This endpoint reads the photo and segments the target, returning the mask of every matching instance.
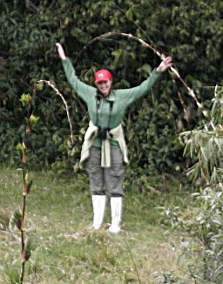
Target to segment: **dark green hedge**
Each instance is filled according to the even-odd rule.
[[[93,69],[101,67],[109,67],[115,73],[115,87],[130,87],[140,83],[160,61],[151,51],[142,47],[137,42],[114,38],[95,43],[78,56],[83,47],[94,37],[109,31],[118,31],[131,33],[147,41],[151,41],[164,52],[173,56],[174,62],[188,84],[199,90],[203,86],[221,84],[223,71],[222,56],[223,26],[222,22],[223,4],[221,0],[212,1],[198,0],[173,1],[137,0],[112,1],[108,0],[100,1],[15,1],[1,1],[0,10],[0,163],[18,163],[18,155],[15,149],[16,144],[22,139],[25,111],[18,100],[22,93],[32,93],[34,82],[40,79],[49,79],[54,80],[67,99],[71,110],[75,139],[75,154],[72,158],[67,155],[67,140],[70,134],[65,111],[60,99],[48,88],[38,92],[35,101],[35,114],[40,117],[40,122],[32,136],[32,160],[35,167],[50,166],[54,168],[69,167],[78,161],[83,133],[88,121],[85,107],[78,97],[72,92],[66,81],[55,47],[55,42],[60,41],[75,65],[78,75],[88,83],[92,83]],[[186,93],[180,83],[175,84],[167,73],[150,96],[146,97],[131,109],[124,122],[127,134],[132,173],[139,173],[142,169],[146,174],[156,170],[172,170],[179,166],[183,167],[182,150],[177,139],[177,133],[199,122],[200,115],[197,111],[193,101]],[[187,107],[187,115],[185,115],[177,93],[180,92]],[[203,102],[209,98],[198,93],[199,99]]]

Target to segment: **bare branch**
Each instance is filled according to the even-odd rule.
[[[46,84],[53,89],[58,96],[60,96],[65,106],[65,109],[67,114],[70,130],[71,141],[72,143],[74,142],[73,133],[73,129],[70,116],[69,109],[67,103],[65,99],[61,93],[56,87],[54,82],[45,80],[40,80],[36,82],[39,83],[44,83]]]
[[[94,38],[88,42],[80,52],[77,57],[78,60],[81,57],[83,52],[91,45],[95,42],[98,41],[102,40],[109,37],[118,36],[124,37],[128,39],[132,39],[139,42],[143,47],[148,48],[151,50],[162,60],[166,57],[166,55],[162,53],[156,48],[153,45],[146,42],[142,39],[135,36],[134,35],[120,32],[108,32]],[[201,102],[199,102],[193,89],[190,87],[188,85],[185,81],[180,75],[176,68],[174,67],[170,67],[169,73],[170,73],[175,81],[176,77],[183,85],[186,89],[189,96],[191,96],[194,100],[197,106],[205,117],[207,116],[207,112],[205,111],[203,106]]]
[[[33,12],[38,13],[39,11],[37,7],[38,6],[36,6],[31,2],[33,1],[27,0],[25,2],[25,4],[26,8]]]

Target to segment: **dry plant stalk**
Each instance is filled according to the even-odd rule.
[[[21,209],[16,209],[13,215],[10,220],[10,226],[15,227],[19,230],[20,234],[21,254],[21,270],[19,278],[19,283],[21,284],[24,282],[25,270],[25,266],[31,255],[31,244],[30,239],[26,238],[25,231],[26,233],[25,226],[25,221],[27,201],[27,197],[30,192],[32,184],[32,180],[29,180],[28,152],[28,148],[30,144],[29,139],[33,128],[36,124],[39,118],[32,114],[32,99],[31,95],[27,94],[23,94],[20,100],[23,106],[27,108],[27,116],[25,119],[26,123],[24,137],[22,143],[17,144],[17,149],[20,153],[22,176],[23,183],[22,202]]]
[[[102,40],[106,38],[116,36],[120,36],[128,39],[132,39],[138,41],[143,47],[148,48],[154,52],[162,61],[167,56],[162,53],[156,48],[153,45],[146,42],[142,39],[135,36],[134,35],[121,32],[108,32],[94,38],[87,43],[78,55],[77,58],[81,58],[80,57],[85,49],[86,50],[89,46],[90,45],[97,41]],[[193,89],[189,87],[185,80],[181,77],[179,73],[175,67],[170,67],[169,71],[172,76],[173,73],[173,79],[177,78],[183,85],[186,89],[189,96],[191,96],[194,100],[197,106],[201,111],[204,116],[207,117],[207,112],[205,111],[203,106],[201,102],[199,102]]]
[[[20,278],[20,283],[23,283],[24,279],[25,271],[25,265],[26,263],[29,259],[31,255],[30,244],[29,240],[27,239],[26,241],[25,236],[25,232],[24,225],[26,210],[27,196],[29,193],[32,185],[32,181],[28,182],[28,168],[27,170],[28,164],[28,159],[23,159],[25,154],[27,158],[27,154],[25,149],[25,152],[22,156],[22,160],[23,166],[22,170],[23,178],[23,197],[22,202],[21,221],[20,233],[21,237],[21,260],[22,264]]]
[[[67,114],[68,122],[69,122],[70,132],[71,141],[73,144],[74,140],[73,133],[73,129],[70,116],[69,109],[68,105],[64,97],[60,91],[59,91],[55,85],[55,83],[51,81],[44,80],[40,80],[36,82],[42,84],[43,83],[47,85],[54,90],[57,95],[62,99],[64,106],[65,104],[65,109]]]

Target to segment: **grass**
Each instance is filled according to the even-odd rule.
[[[57,284],[88,283],[194,283],[188,272],[188,266],[196,260],[195,256],[182,256],[181,244],[182,232],[172,232],[167,226],[162,225],[162,217],[160,213],[159,206],[175,205],[185,207],[190,201],[190,194],[180,189],[180,183],[176,180],[166,179],[165,187],[160,194],[156,191],[147,191],[139,194],[133,184],[126,193],[124,204],[123,231],[118,236],[112,236],[107,233],[107,225],[110,221],[109,205],[107,209],[104,228],[97,232],[93,232],[89,227],[92,217],[90,195],[86,177],[81,175],[71,178],[55,178],[51,173],[39,172],[32,174],[34,183],[31,193],[28,198],[28,202],[26,221],[27,234],[32,238],[33,250],[31,258],[27,265],[25,283]],[[11,215],[21,202],[21,172],[10,169],[1,169],[0,178],[0,284],[16,283],[16,272],[20,271],[19,244],[15,234],[8,232],[8,222]],[[150,180],[153,189],[158,182],[157,177]]]

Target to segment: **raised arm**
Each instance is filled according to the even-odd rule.
[[[172,58],[170,57],[166,57],[160,64],[156,69],[155,68],[149,77],[149,78],[144,81],[138,86],[129,89],[123,90],[124,99],[125,99],[127,105],[129,105],[136,101],[138,99],[146,95],[150,92],[152,88],[158,80],[163,72],[165,72],[171,65],[172,67]]]
[[[66,77],[68,81],[71,86],[82,99],[87,103],[88,103],[91,98],[92,92],[96,92],[96,88],[95,88],[80,81],[78,77],[76,76],[75,71],[72,64],[70,60],[65,54],[63,47],[62,48],[61,44],[58,43],[56,44],[59,56],[62,60],[62,62]]]

